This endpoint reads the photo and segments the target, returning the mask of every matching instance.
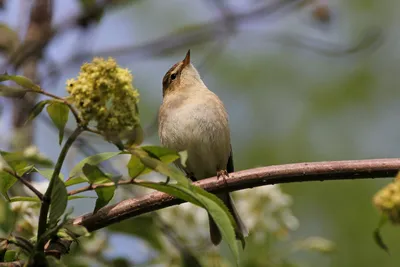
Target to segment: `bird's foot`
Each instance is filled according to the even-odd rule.
[[[225,184],[227,184],[226,178],[229,178],[229,172],[228,174],[227,170],[219,170],[221,171],[217,171],[217,179],[218,181],[221,176],[222,178],[223,179]]]

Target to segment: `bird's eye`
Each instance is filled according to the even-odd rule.
[[[178,74],[175,73],[171,74],[171,81],[176,79],[177,75]]]

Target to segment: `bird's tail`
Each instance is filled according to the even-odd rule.
[[[232,199],[228,192],[223,194],[217,194],[217,195],[224,203],[227,207],[228,209],[231,213],[236,223],[237,227],[235,230],[236,236],[237,239],[240,240],[244,237],[248,236],[248,231],[245,225],[241,219],[235,207]],[[222,238],[221,233],[218,227],[209,214],[209,220],[210,234],[211,240],[214,245],[218,245],[221,242]]]

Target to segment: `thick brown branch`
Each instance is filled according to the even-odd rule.
[[[363,179],[367,178],[394,177],[400,168],[400,158],[393,159],[383,159],[361,160],[341,161],[302,163],[280,165],[257,168],[232,173],[225,183],[222,178],[218,181],[215,177],[210,178],[194,183],[208,191],[215,193],[222,191],[232,191],[272,184],[313,181],[338,180]],[[125,219],[181,203],[184,202],[161,192],[156,192],[140,198],[134,198],[125,200],[117,204],[106,207],[100,210],[95,214],[90,213],[74,219],[74,223],[83,225],[90,231],[94,231]]]
[[[216,193],[222,191],[234,191],[266,185],[273,184],[313,181],[340,180],[347,180],[373,178],[394,177],[400,169],[400,158],[387,159],[355,160],[343,161],[315,162],[278,165],[251,169],[232,173],[229,178],[224,181],[223,179],[218,180],[214,177],[197,182],[195,184],[210,192]],[[114,205],[108,206],[101,209],[95,214],[90,213],[79,217],[73,220],[73,224],[79,224],[85,226],[89,231],[93,231],[103,228],[119,221],[178,204],[183,203],[183,201],[161,192],[156,192],[140,198],[134,198],[128,199]],[[46,245],[46,254],[60,258],[62,254],[68,253],[69,247],[72,241],[59,240],[50,242]]]

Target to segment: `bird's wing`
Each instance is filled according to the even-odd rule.
[[[231,148],[229,157],[226,170],[227,170],[228,173],[230,173],[234,172],[233,154],[232,149],[232,145]]]
[[[183,172],[185,173],[186,177],[194,182],[198,180],[194,177],[194,175],[189,172],[188,171],[181,163],[180,159],[178,159],[178,160],[174,162],[175,166]]]

